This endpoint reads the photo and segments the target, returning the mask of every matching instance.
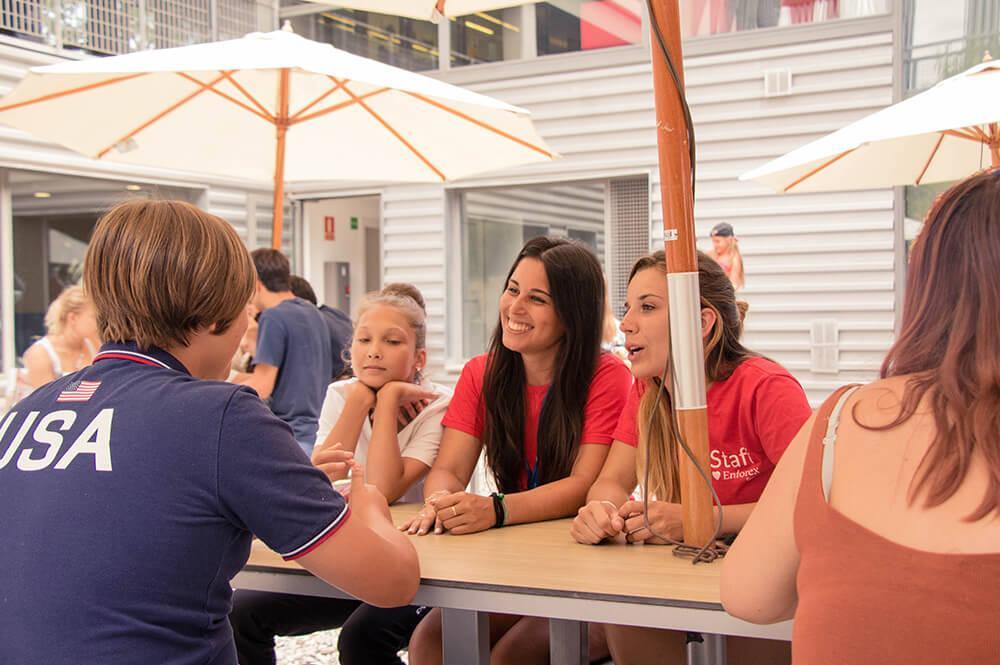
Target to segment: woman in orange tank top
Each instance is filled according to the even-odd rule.
[[[785,453],[757,507],[725,561],[722,578],[723,603],[730,614],[761,624],[794,617],[793,660],[797,665],[918,665],[997,662],[1000,642],[996,628],[1000,619],[1000,454],[1000,246],[1000,176],[995,172],[975,176],[948,190],[933,207],[912,252],[901,334],[884,361],[880,381],[836,392],[802,430]]]

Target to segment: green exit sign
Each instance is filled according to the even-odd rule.
[[[357,230],[359,227],[358,217],[356,217],[352,216],[351,218],[350,216],[350,228],[353,230]]]

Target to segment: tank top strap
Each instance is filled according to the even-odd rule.
[[[51,341],[48,337],[43,337],[36,343],[44,349],[49,357],[52,364],[53,374],[57,377],[63,376],[60,359]]]
[[[805,526],[815,524],[816,512],[823,503],[828,491],[828,480],[825,476],[824,466],[829,465],[829,474],[832,479],[832,462],[835,448],[836,430],[840,415],[847,398],[858,386],[850,385],[840,388],[828,397],[818,410],[810,435],[795,510],[795,521],[800,525]],[[830,461],[825,465],[824,461],[828,456]]]
[[[842,411],[849,397],[860,387],[854,384],[839,390],[839,397],[835,403],[828,417],[826,428],[822,441],[823,447],[823,452],[820,475],[824,499],[829,503],[833,477],[837,431]]]

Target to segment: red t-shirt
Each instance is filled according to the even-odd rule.
[[[784,367],[764,358],[750,358],[741,363],[727,380],[712,384],[707,393],[707,409],[711,473],[714,487],[723,505],[753,503],[759,499],[779,459],[788,445],[811,414],[811,409],[801,385]],[[636,447],[638,439],[638,408],[646,383],[637,380],[631,390],[613,438]]]
[[[632,380],[631,373],[620,359],[610,353],[601,353],[591,382],[585,407],[581,443],[610,445],[614,439],[614,431],[626,401]],[[484,354],[469,360],[463,369],[442,424],[446,427],[457,429],[477,438],[482,438],[485,416],[485,407],[482,400],[483,379],[488,355]],[[528,385],[527,392],[524,437],[524,456],[526,463],[534,468],[538,449],[538,422],[548,385],[534,386]],[[522,489],[527,489],[527,473],[523,472],[521,482]]]

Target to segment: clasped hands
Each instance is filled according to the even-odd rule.
[[[427,497],[421,511],[415,516],[399,527],[401,531],[405,531],[410,534],[423,535],[430,533],[432,528],[434,534],[441,534],[446,530],[457,535],[473,533],[489,529],[497,522],[492,497],[477,495],[462,491],[458,492],[450,492],[446,490],[439,490]]]
[[[681,540],[683,536],[681,509],[679,504],[651,500],[648,504],[648,521],[652,531],[646,526],[643,501],[627,501],[620,508],[610,501],[592,500],[579,509],[571,527],[571,534],[578,543],[595,545],[623,534],[626,543],[670,544],[661,536],[677,541]]]

